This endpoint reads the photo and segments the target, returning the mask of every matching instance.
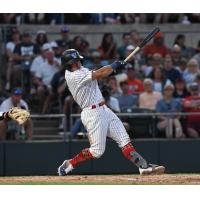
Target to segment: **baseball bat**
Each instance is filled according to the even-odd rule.
[[[133,51],[130,55],[128,55],[124,61],[126,62],[127,61],[134,55],[142,48],[160,31],[160,28],[158,27],[156,27],[149,33],[148,34],[144,39]]]

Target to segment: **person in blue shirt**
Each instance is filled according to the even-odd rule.
[[[161,113],[175,113],[180,112],[182,108],[179,100],[173,98],[174,87],[173,84],[166,84],[163,91],[163,97],[156,105],[156,112]],[[175,137],[178,138],[185,137],[184,132],[183,134],[182,126],[180,122],[180,117],[175,115],[170,115],[166,116],[159,116],[159,121],[157,124],[158,129],[161,130],[165,130],[166,137],[173,137],[173,128],[175,128]]]

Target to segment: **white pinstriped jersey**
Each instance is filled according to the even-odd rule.
[[[96,80],[92,80],[92,72],[82,66],[81,68],[73,72],[68,71],[66,70],[65,74],[65,78],[69,89],[74,99],[79,105],[83,109],[81,113],[81,119],[83,124],[87,130],[90,144],[90,148],[89,149],[93,156],[98,157],[104,152],[106,144],[106,136],[110,137],[117,142],[120,148],[124,146],[130,142],[130,139],[122,123],[118,117],[105,105],[99,106],[97,104],[103,100],[103,97],[99,88]],[[95,104],[97,106],[94,110],[90,106]]]
[[[86,68],[82,67],[81,68],[73,72],[71,72],[67,70],[65,72],[65,78],[69,89],[74,99],[82,109],[90,106],[94,104],[97,104],[104,100],[100,90],[98,86],[98,82],[96,80],[92,80],[92,71],[90,71]]]

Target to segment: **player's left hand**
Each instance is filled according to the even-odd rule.
[[[30,115],[29,111],[28,111],[24,109],[22,109],[18,107],[14,107],[10,109],[8,109],[10,110],[6,113],[8,117],[15,121],[21,125],[23,124],[29,119]]]
[[[116,61],[111,64],[111,66],[115,71],[116,68],[125,66],[127,63],[124,61],[118,60],[120,61]]]

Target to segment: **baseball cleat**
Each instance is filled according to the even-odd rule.
[[[65,176],[71,171],[74,169],[73,167],[68,160],[66,160],[62,163],[63,164],[59,166],[58,171],[59,176]]]
[[[163,174],[165,171],[165,167],[163,166],[161,166],[153,164],[148,164],[148,168],[142,169],[143,168],[139,168],[140,175],[148,175],[159,174]]]

